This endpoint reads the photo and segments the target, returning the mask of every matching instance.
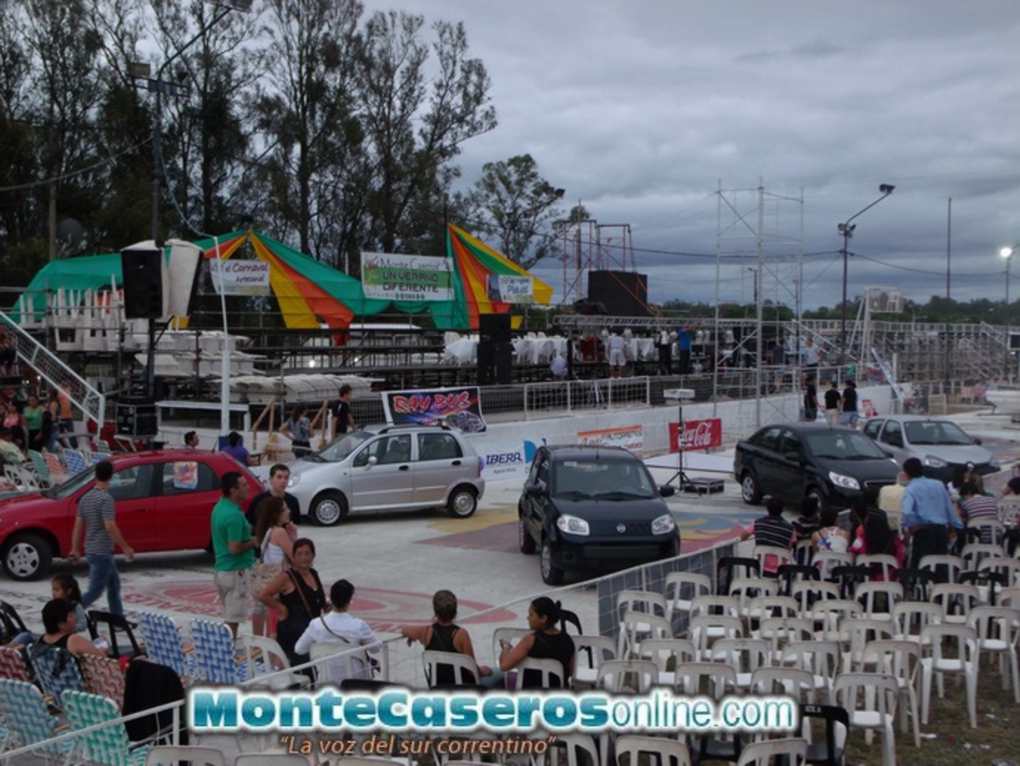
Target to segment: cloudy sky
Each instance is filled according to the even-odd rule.
[[[953,295],[1003,298],[1003,264],[996,254],[1002,243],[1020,241],[1020,13],[1017,0],[981,0],[966,4],[941,0],[886,0],[775,2],[679,0],[520,2],[405,0],[389,3],[366,0],[368,11],[394,7],[466,23],[473,50],[488,66],[500,126],[466,145],[461,159],[466,181],[474,181],[484,162],[529,151],[551,183],[565,188],[571,203],[580,199],[600,223],[631,223],[639,270],[648,272],[652,300],[712,298],[715,261],[646,250],[714,253],[716,248],[717,188],[754,188],[761,178],[769,193],[805,198],[803,251],[820,254],[804,259],[804,305],[832,304],[839,297],[841,269],[837,256],[823,254],[841,247],[835,225],[877,198],[879,183],[896,184],[895,194],[861,217],[850,249],[892,267],[855,257],[850,264],[850,294],[871,285],[896,286],[917,300],[945,290],[946,198],[953,196]],[[751,300],[752,264],[729,259],[723,269],[722,298]],[[766,206],[766,229],[799,238],[800,206],[774,201]],[[789,302],[795,267],[788,263],[768,267],[763,290]],[[754,194],[733,194],[728,198],[757,225]],[[748,240],[725,240],[723,252],[747,251]],[[547,263],[540,272],[558,284],[560,267]],[[730,214],[721,221],[731,235],[742,230]],[[776,243],[769,252],[788,255],[792,247]]]

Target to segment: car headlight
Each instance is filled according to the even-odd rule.
[[[288,481],[287,485],[288,489],[297,486],[301,479],[301,473],[292,473]]]
[[[860,484],[855,478],[833,472],[829,472],[828,477],[831,483],[838,487],[853,490],[860,490]]]
[[[675,522],[671,514],[667,513],[655,518],[651,523],[651,531],[653,535],[660,535],[669,533],[675,530],[676,526]]]
[[[582,536],[586,536],[590,534],[590,527],[587,521],[578,517],[568,514],[564,514],[558,518],[556,524],[558,529],[564,533]]]
[[[931,455],[926,455],[922,461],[924,466],[935,468],[942,468],[947,466],[947,462],[941,459]]]

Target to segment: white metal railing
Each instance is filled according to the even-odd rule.
[[[64,391],[72,403],[81,410],[84,415],[97,423],[97,427],[101,429],[105,417],[106,399],[104,395],[86,381],[48,349],[34,338],[5,313],[0,311],[0,326],[14,335],[18,358],[37,372],[50,386]]]

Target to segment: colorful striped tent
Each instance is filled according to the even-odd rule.
[[[462,229],[454,225],[449,225],[447,233],[447,257],[453,260],[456,278],[454,282],[456,299],[455,304],[458,314],[454,317],[457,327],[477,330],[479,325],[478,315],[492,313],[510,313],[512,304],[490,301],[488,282],[490,276],[517,276],[531,278],[533,302],[548,305],[551,301],[553,290],[550,285],[532,275],[514,262]],[[515,330],[520,324],[521,317],[515,316],[512,321]]]
[[[511,305],[488,300],[488,275],[526,276],[532,278],[533,298],[536,303],[549,304],[553,289],[462,229],[451,225],[447,233],[447,257],[451,259],[454,273],[454,301],[398,302],[366,298],[360,281],[254,230],[238,231],[194,242],[206,259],[233,257],[246,243],[250,243],[256,257],[269,264],[271,289],[277,301],[286,327],[293,329],[318,329],[324,324],[335,331],[347,328],[355,317],[369,317],[389,310],[411,314],[429,312],[436,328],[442,330],[478,329],[478,314],[510,312]],[[38,312],[45,311],[46,294],[60,289],[100,289],[111,284],[122,285],[120,254],[93,255],[53,261],[38,272],[27,289]]]

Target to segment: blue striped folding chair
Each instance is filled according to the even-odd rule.
[[[8,746],[24,747],[41,743],[62,733],[59,719],[50,714],[41,692],[30,682],[9,679],[0,679],[0,712],[8,732]],[[42,749],[44,753],[64,759],[69,756],[74,749],[74,741],[70,739],[48,745]]]
[[[223,623],[200,619],[193,619],[191,623],[191,636],[195,653],[198,676],[207,683],[222,684],[233,684],[245,682],[250,679],[249,664],[245,659],[243,653],[239,654],[233,637],[228,627]]]
[[[197,671],[194,653],[185,654],[180,630],[172,619],[166,615],[150,612],[141,612],[139,616],[139,625],[147,657],[151,661],[172,668],[186,685],[190,679],[195,677]]]
[[[84,691],[85,683],[76,659],[68,650],[57,647],[42,646],[38,641],[29,645],[28,651],[29,659],[39,686],[46,695],[51,698],[51,704],[59,708],[64,690]]]
[[[68,473],[73,476],[85,470],[89,465],[84,456],[79,450],[73,449],[64,449],[62,455],[64,463],[67,467]]]
[[[143,766],[153,745],[144,744],[133,747],[124,723],[118,720],[121,714],[112,700],[105,697],[84,692],[67,690],[62,698],[64,710],[73,729],[78,730],[101,724],[110,724],[81,736],[85,756],[90,762],[107,766]]]

